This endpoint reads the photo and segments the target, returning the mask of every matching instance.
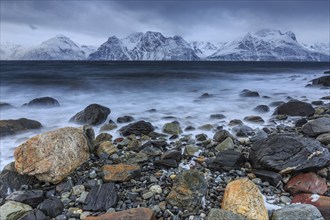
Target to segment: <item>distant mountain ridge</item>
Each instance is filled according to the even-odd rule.
[[[330,44],[307,44],[299,43],[294,33],[290,31],[286,32],[281,32],[280,30],[262,29],[253,33],[249,33],[235,40],[225,43],[221,42],[213,43],[205,41],[199,41],[187,42],[181,36],[165,37],[162,33],[149,31],[145,33],[139,32],[133,33],[121,39],[115,36],[108,37],[108,40],[98,47],[82,45],[76,43],[69,38],[63,35],[58,35],[32,48],[25,48],[19,45],[8,43],[1,43],[0,60],[128,60],[160,60],[195,61],[199,60],[226,61],[330,61]]]

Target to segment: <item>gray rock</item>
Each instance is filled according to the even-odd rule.
[[[304,102],[303,102],[296,100],[292,100],[288,102],[283,104],[282,104],[275,109],[274,114],[275,115],[280,115],[299,116],[310,116],[314,114],[315,112],[315,110],[311,104]]]
[[[134,121],[134,118],[131,116],[122,116],[117,118],[117,123],[128,123]]]
[[[272,102],[268,105],[272,107],[277,107],[285,103],[284,101],[275,101],[273,102]]]
[[[312,80],[312,84],[315,85],[330,86],[330,76],[323,76]]]
[[[244,216],[237,214],[234,213],[229,211],[217,208],[211,208],[206,218],[206,220],[246,220],[246,218]]]
[[[46,216],[43,212],[37,209],[33,209],[35,210],[28,211],[24,216],[19,219],[20,220],[50,220],[50,217]]]
[[[88,106],[83,110],[79,112],[70,119],[70,122],[74,122],[79,124],[96,125],[102,124],[107,118],[111,111],[110,109],[104,106],[97,104],[92,104]]]
[[[115,186],[115,184],[111,182],[104,184],[95,186],[91,188],[90,192],[89,192],[85,201],[85,205],[83,206],[83,210],[92,211],[105,211],[117,204],[118,198]]]
[[[266,105],[259,105],[255,107],[254,110],[255,111],[261,113],[265,113],[270,111],[269,107]]]
[[[221,131],[217,131],[214,135],[213,138],[215,142],[220,142],[224,141],[227,137],[233,138],[231,134],[226,130],[219,130]]]
[[[272,185],[276,187],[282,180],[282,176],[279,174],[275,172],[264,170],[254,170],[253,173],[264,182],[268,182]]]
[[[234,143],[232,139],[233,138],[227,137],[224,141],[217,145],[215,148],[217,151],[221,151],[231,149],[235,148],[234,147]]]
[[[134,134],[138,136],[141,136],[142,134],[147,135],[151,132],[154,131],[154,128],[151,123],[140,120],[142,121],[135,122],[121,128],[120,131],[123,136],[130,136],[128,135]]]
[[[218,153],[215,159],[207,160],[207,167],[212,170],[223,170],[228,171],[234,168],[238,168],[245,160],[242,154],[239,152],[232,150],[225,150]]]
[[[243,97],[260,97],[259,93],[256,91],[252,91],[245,89],[241,91],[240,96]]]
[[[237,125],[239,126],[235,126],[232,130],[232,131],[236,136],[241,137],[245,137],[249,136],[253,134],[253,129],[250,127],[246,125]]]
[[[226,118],[225,115],[221,114],[211,114],[210,117],[212,119],[219,119],[217,120],[222,119]]]
[[[27,102],[26,106],[31,107],[58,107],[60,106],[59,102],[55,99],[51,97],[40,97],[42,98],[38,98],[31,100],[28,104]]]
[[[8,103],[0,102],[0,110],[2,110],[14,108],[14,106]]]
[[[64,206],[61,200],[56,197],[51,197],[45,200],[40,204],[39,203],[38,209],[42,211],[43,213],[51,218],[54,218],[59,215],[63,212]]]
[[[34,129],[38,129],[42,127],[41,123],[37,121],[24,118],[20,118],[22,119],[12,120],[0,120],[0,137],[17,134],[17,133],[26,131]]]
[[[323,144],[328,145],[330,144],[330,133],[324,133],[326,134],[322,134],[316,137],[318,138],[315,138]]]
[[[26,204],[21,203],[13,201],[9,201],[0,207],[0,219],[3,220],[17,220],[29,211],[32,210],[32,207]]]
[[[257,123],[264,123],[264,119],[263,121],[262,117],[258,116],[245,116],[243,120],[248,122]]]
[[[302,132],[307,135],[311,137],[315,137],[321,134],[322,134],[330,132],[330,118],[317,118],[306,123],[302,128]]]
[[[279,209],[274,211],[271,217],[271,220],[286,220],[290,219],[317,220],[324,220],[320,212],[315,206],[308,204],[292,204],[284,207],[285,208]]]
[[[12,193],[7,197],[6,196],[6,200],[20,202],[20,203],[29,204],[32,208],[36,208],[44,199],[44,194],[43,190],[29,190],[25,191],[16,191]]]
[[[177,134],[181,134],[182,132],[182,130],[180,126],[179,122],[175,121],[173,122],[172,122],[164,124],[162,131],[167,134],[173,134],[171,135]]]

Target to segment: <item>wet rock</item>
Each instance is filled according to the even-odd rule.
[[[318,176],[315,173],[311,172],[307,172],[309,173],[300,174],[290,179],[288,183],[285,186],[285,190],[290,192],[290,194],[294,196],[295,195],[301,193],[309,193],[323,195],[327,190],[327,185],[326,180]]]
[[[306,123],[302,128],[302,132],[307,135],[311,137],[315,137],[321,134],[330,132],[330,118],[317,118]]]
[[[221,114],[211,114],[210,117],[210,119],[217,119],[218,120],[226,118],[225,115]]]
[[[254,110],[255,111],[261,113],[265,113],[270,111],[269,107],[266,105],[259,105],[255,107]]]
[[[244,125],[237,125],[239,126],[235,126],[232,130],[233,134],[239,137],[247,137],[253,134],[254,131],[253,130],[251,127]]]
[[[102,125],[101,129],[100,127],[100,132],[109,131],[116,129],[118,127],[117,124],[113,123],[115,122],[110,123],[110,122],[107,124]]]
[[[264,119],[263,121],[262,117],[258,116],[246,116],[245,118],[244,116],[244,121],[255,123],[264,123]]]
[[[300,128],[308,122],[305,118],[300,118],[302,119],[298,119],[295,123],[295,127],[300,127]]]
[[[206,218],[206,220],[245,220],[247,219],[243,216],[238,214],[233,213],[233,212],[217,208],[211,208]]]
[[[102,142],[96,146],[96,154],[100,157],[104,154],[109,155],[109,156],[117,152],[118,152],[118,148],[112,144],[113,143],[109,141],[106,141]]]
[[[159,160],[156,160],[154,163],[155,166],[160,167],[170,168],[171,167],[175,168],[178,167],[178,164],[176,160],[174,159],[163,159]]]
[[[95,142],[96,144],[102,142],[107,141],[111,141],[113,136],[111,134],[105,133],[101,133],[95,138]]]
[[[282,180],[282,176],[279,174],[275,172],[264,170],[254,170],[253,173],[264,182],[268,182],[272,185],[276,187]]]
[[[213,97],[213,95],[208,93],[204,93],[198,98],[202,99],[209,98]]]
[[[92,141],[94,138],[94,132],[92,128],[88,127],[78,128],[66,127],[35,136],[25,142],[16,148],[14,153],[15,159],[15,167],[20,174],[34,175],[40,180],[45,182],[58,183],[66,177],[89,158],[89,150],[92,145]]]
[[[37,121],[24,118],[20,118],[22,119],[12,120],[0,120],[0,137],[17,134],[17,133],[26,131],[34,129],[38,129],[42,127],[41,123]]]
[[[312,84],[315,85],[330,86],[330,76],[323,76],[312,80]]]
[[[29,190],[25,191],[16,191],[12,193],[7,197],[6,196],[6,200],[18,202],[26,204],[29,204],[32,208],[36,208],[44,199],[44,194],[43,190]]]
[[[326,134],[322,134],[316,137],[318,138],[315,138],[323,144],[328,145],[330,144],[330,133],[324,133]]]
[[[16,220],[23,216],[26,213],[31,210],[32,210],[31,206],[21,203],[13,201],[9,201],[0,207],[0,219],[3,220]]]
[[[188,131],[192,131],[196,130],[196,128],[192,126],[188,126],[183,130]]]
[[[154,128],[151,123],[140,120],[142,121],[135,122],[121,128],[120,131],[123,136],[128,136],[132,134],[134,134],[138,136],[141,136],[142,134],[147,135],[151,132],[155,131],[154,130]]]
[[[241,91],[240,96],[243,97],[260,97],[259,93],[257,91],[253,91],[245,89]]]
[[[118,198],[115,186],[115,184],[111,182],[109,183],[103,184],[101,185],[93,186],[88,194],[84,205],[83,206],[83,210],[92,211],[105,211],[117,204]]]
[[[218,153],[215,159],[211,160],[207,160],[207,167],[212,170],[224,170],[228,171],[234,168],[238,168],[245,161],[244,156],[240,153],[236,151],[232,150],[225,150]]]
[[[149,208],[132,208],[134,209],[130,209],[123,211],[117,212],[107,213],[94,217],[90,216],[85,219],[88,220],[156,220],[156,218],[154,212]]]
[[[318,169],[327,166],[330,162],[330,152],[325,148],[316,140],[309,138],[305,138],[295,134],[285,134],[276,134],[260,141],[254,142],[249,152],[249,158],[254,168],[259,169],[273,170],[280,173],[299,172],[306,170]]]
[[[329,210],[330,204],[330,197],[326,196],[320,196],[316,194],[299,194],[295,196],[294,196],[291,203],[294,204],[296,203],[301,204],[310,204],[316,207],[321,213],[325,220],[329,220],[330,218],[330,208]]]
[[[268,214],[262,195],[259,190],[257,186],[251,181],[245,178],[246,179],[240,179],[230,182],[226,187],[222,201],[221,206],[222,209],[241,215],[249,219],[259,219],[268,220]]]
[[[182,155],[180,151],[174,150],[169,150],[171,151],[164,152],[161,157],[162,161],[164,159],[173,159],[177,161],[178,162],[180,162],[182,158]]]
[[[283,104],[285,104],[285,102],[283,101],[276,101],[272,102],[268,105],[272,107],[277,107]]]
[[[122,116],[117,118],[117,123],[128,123],[134,121],[134,118],[131,116]]]
[[[51,219],[47,216],[41,211],[37,209],[35,209],[33,210],[29,211],[25,214],[23,214],[25,215],[18,220],[49,220]]]
[[[26,106],[31,107],[58,107],[60,106],[59,102],[55,99],[51,97],[40,97],[42,98],[38,98],[31,100],[28,104],[27,102]]]
[[[196,140],[199,141],[204,141],[208,139],[206,138],[208,138],[206,134],[197,134],[195,137]]]
[[[196,146],[191,145],[187,145],[186,147],[185,145],[184,154],[190,157],[197,156],[198,156],[199,152],[200,152],[200,148]]]
[[[213,129],[213,125],[209,124],[205,124],[203,125],[198,127],[198,129],[206,131],[211,131]]]
[[[213,139],[216,142],[221,142],[225,140],[225,139],[229,137],[232,138],[233,138],[231,134],[226,130],[220,130],[218,131],[214,134]]]
[[[97,104],[92,104],[88,106],[83,110],[79,112],[74,116],[70,119],[70,122],[74,122],[79,124],[96,125],[102,124],[107,118],[111,111],[110,109],[104,106]]]
[[[207,183],[205,179],[203,174],[199,171],[195,170],[188,170],[178,175],[176,178],[171,191],[167,197],[166,196],[166,201],[170,204],[174,206],[192,211],[197,209],[202,206],[202,198],[206,195],[207,189]]]
[[[237,119],[234,119],[230,121],[228,125],[230,126],[243,125],[243,122],[241,120]]]
[[[54,218],[59,215],[63,212],[64,206],[61,200],[56,197],[52,197],[43,201],[38,207],[38,209],[42,211],[43,213],[51,218]]]
[[[107,182],[126,182],[130,180],[139,176],[141,171],[139,166],[124,164],[119,164],[115,165],[106,165],[102,167],[103,175],[103,180]]]
[[[324,102],[322,101],[312,101],[311,104],[313,105],[320,106],[324,104]]]
[[[234,143],[232,139],[233,138],[227,137],[226,139],[215,147],[216,150],[219,151],[227,150],[235,148],[234,147]]]
[[[279,115],[298,116],[310,116],[314,114],[315,112],[315,110],[311,104],[304,102],[303,102],[296,100],[292,100],[279,106],[275,109],[274,114],[275,115]]]
[[[162,131],[167,134],[173,134],[171,135],[177,134],[181,134],[182,132],[179,122],[175,121],[173,122],[172,122],[164,124]]]
[[[255,142],[260,140],[265,139],[269,136],[268,135],[265,131],[260,129],[256,129],[255,131],[255,135],[249,139],[253,142]]]
[[[315,206],[308,204],[291,204],[293,205],[288,205],[280,209],[274,211],[271,217],[271,220],[276,220],[299,219],[324,220],[320,212]]]
[[[8,103],[0,102],[0,110],[2,110],[14,108],[14,106],[12,106],[12,105]]]

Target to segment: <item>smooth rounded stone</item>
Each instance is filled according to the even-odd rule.
[[[229,183],[226,187],[222,201],[221,206],[222,209],[241,215],[242,215],[248,219],[253,219],[268,220],[268,214],[267,210],[265,206],[264,200],[257,186],[251,181],[246,178],[242,179],[235,180]]]
[[[321,143],[325,145],[329,145],[330,143],[330,132],[328,133],[322,134],[318,136],[317,137],[316,139],[321,142]]]
[[[122,117],[118,117],[116,121],[118,122],[116,123],[127,123],[131,122],[135,120],[132,116],[120,116]]]
[[[72,172],[89,158],[89,149],[93,146],[92,142],[94,139],[94,133],[93,129],[87,126],[79,128],[66,127],[34,136],[16,148],[14,153],[15,159],[15,167],[20,174],[34,175],[41,181],[54,183],[58,183],[68,176]]]
[[[226,116],[222,114],[211,114],[210,117],[210,119],[217,119],[218,120],[226,118]]]
[[[260,140],[268,138],[268,135],[264,130],[260,129],[256,129],[255,134],[254,136],[250,138],[251,143],[252,142],[255,142]]]
[[[255,107],[254,110],[255,111],[261,113],[265,113],[270,111],[270,108],[266,105],[259,105]]]
[[[139,176],[140,176],[141,171],[139,166],[124,164],[117,164],[115,165],[104,165],[102,168],[103,176],[103,180],[106,182],[126,182],[130,180]]]
[[[116,212],[102,214],[98,216],[89,216],[85,219],[88,220],[156,220],[156,218],[154,212],[149,208],[133,208],[127,210]]]
[[[254,132],[252,128],[246,125],[237,125],[239,126],[235,126],[232,130],[233,133],[238,137],[247,137],[253,134],[253,132]]]
[[[248,122],[257,123],[264,123],[264,119],[263,121],[262,117],[258,116],[245,116],[243,120]]]
[[[226,139],[215,147],[216,150],[219,151],[227,150],[235,148],[234,147],[234,143],[232,139],[233,138],[227,137]]]
[[[214,134],[213,139],[216,142],[221,142],[225,140],[225,139],[229,137],[232,138],[233,138],[231,134],[226,130],[220,130],[218,131]]]
[[[188,131],[192,131],[196,130],[196,128],[192,126],[188,126],[183,130]]]
[[[272,185],[276,187],[282,180],[282,176],[279,174],[275,172],[264,170],[253,170],[253,173],[264,182],[268,182]]]
[[[327,166],[330,162],[330,152],[325,148],[316,140],[309,138],[302,137],[296,134],[286,133],[282,134],[276,134],[262,140],[253,143],[249,153],[249,159],[255,169],[260,169],[273,170],[280,173],[299,172],[306,170],[319,169]]]
[[[25,215],[18,220],[50,220],[50,217],[46,216],[43,212],[37,209],[35,209],[33,210],[29,211],[25,214],[23,214]]]
[[[100,132],[109,131],[116,129],[118,127],[117,124],[113,123],[108,123],[110,124],[106,124],[102,125],[101,129],[100,127]]]
[[[319,99],[324,100],[330,100],[330,95],[322,97]]]
[[[105,133],[101,133],[95,138],[95,142],[96,144],[107,141],[111,141],[113,136],[111,134]]]
[[[0,102],[0,110],[2,110],[14,108],[14,106],[8,103]]]
[[[260,97],[259,93],[257,91],[253,91],[246,89],[245,89],[241,91],[240,94],[241,97]]]
[[[7,195],[6,200],[20,202],[20,203],[29,204],[32,208],[36,208],[44,199],[44,194],[43,190],[29,190],[25,191],[16,191],[12,193],[8,196]]]
[[[238,214],[233,213],[233,212],[217,208],[211,208],[206,218],[206,220],[245,220],[247,219],[243,216]]]
[[[277,107],[283,104],[285,104],[285,102],[283,101],[276,101],[272,102],[268,105],[272,107]]]
[[[273,114],[275,115],[279,115],[298,116],[310,116],[314,114],[315,112],[315,110],[311,104],[297,100],[292,100],[288,102],[283,104],[282,104],[276,108]]]
[[[228,171],[234,168],[238,168],[239,167],[245,162],[245,158],[244,157],[241,153],[234,150],[222,150],[224,151],[219,152],[216,157],[215,159],[208,160],[206,161],[207,165],[208,168],[212,170],[217,170],[221,171],[223,170]]]
[[[79,112],[70,119],[69,121],[72,122],[79,124],[85,124],[94,126],[97,125],[102,124],[107,118],[111,111],[110,109],[104,106],[97,104],[92,104],[88,106],[83,110]]]
[[[163,159],[159,160],[156,160],[154,163],[155,166],[159,167],[172,168],[170,167],[174,168],[177,168],[178,166],[178,162],[174,159]]]
[[[55,99],[51,97],[40,97],[42,98],[38,98],[31,100],[28,104],[27,102],[26,106],[31,107],[58,107],[60,106],[59,102]]]
[[[3,220],[17,220],[29,211],[32,210],[32,207],[26,204],[21,203],[13,201],[8,201],[0,207],[0,219]]]
[[[83,210],[86,211],[105,211],[112,207],[113,207],[117,204],[118,198],[115,185],[113,182],[109,182],[111,183],[107,183],[99,185],[93,186],[88,194],[84,204],[83,206]]]
[[[131,123],[121,128],[120,131],[123,136],[128,136],[132,134],[134,134],[138,136],[144,135],[148,135],[149,133],[154,131],[154,128],[151,123],[150,123],[142,120],[137,122]]]
[[[328,133],[330,132],[330,118],[325,118],[318,118],[310,121],[305,124],[302,128],[302,132],[307,135],[311,137],[315,137],[321,134]]]
[[[182,130],[180,126],[180,123],[176,121],[168,123],[167,123],[163,125],[162,131],[167,134],[171,134],[172,135],[177,134],[177,135],[182,133]]]
[[[330,85],[330,76],[323,76],[312,80],[312,84],[315,85],[320,85],[329,87]]]
[[[64,205],[61,200],[56,197],[52,197],[47,199],[45,199],[40,205],[39,203],[38,209],[42,211],[43,213],[51,218],[54,218],[59,215],[62,214],[64,207]]]
[[[308,204],[294,204],[285,206],[281,209],[275,210],[271,216],[271,220],[282,220],[294,219],[317,220],[324,220],[321,213],[320,212],[315,206]]]
[[[205,124],[203,125],[198,127],[198,129],[206,131],[211,131],[212,130],[214,126],[210,124]]]
[[[155,194],[161,194],[162,193],[162,189],[160,185],[154,185],[149,188],[150,192],[154,193]]]
[[[178,162],[180,162],[182,158],[182,153],[180,151],[174,150],[169,150],[171,151],[167,151],[162,154],[161,158],[162,160],[165,159],[173,159],[177,161]]]
[[[206,134],[197,134],[196,136],[195,134],[195,139],[198,141],[206,141],[208,137],[207,136]]]
[[[176,206],[180,208],[186,209],[189,211],[193,211],[201,207],[203,198],[206,194],[207,190],[207,183],[202,172],[195,170],[189,170],[177,175],[171,191],[166,198],[166,202],[173,206]]]
[[[302,118],[300,119],[298,119],[295,123],[295,127],[299,127],[300,128],[309,121],[306,120],[308,119]]]
[[[243,125],[243,122],[241,120],[237,119],[234,119],[230,121],[228,125],[230,126]]]
[[[291,202],[293,204],[297,203],[300,204],[310,204],[316,207],[321,213],[325,220],[329,220],[330,218],[330,211],[329,206],[330,208],[330,197],[326,196],[322,196],[315,194],[299,194],[295,196],[294,196]]]
[[[289,181],[285,186],[285,190],[290,192],[290,194],[294,196],[295,195],[301,193],[309,193],[323,195],[327,190],[327,185],[326,180],[320,177],[314,173],[313,172],[310,172],[306,173],[300,174],[290,179]]]
[[[103,154],[109,155],[109,156],[113,154],[118,152],[118,148],[111,142],[109,141],[106,141],[102,142],[96,146],[96,155],[100,156],[99,157]]]
[[[37,121],[24,118],[19,118],[21,119],[13,120],[0,120],[0,137],[17,134],[17,133],[35,129],[39,129],[42,127],[41,123]]]
[[[185,146],[184,153],[184,154],[191,157],[196,156],[198,156],[199,152],[200,152],[200,148],[196,146],[189,145]]]

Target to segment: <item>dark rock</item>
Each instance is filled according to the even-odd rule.
[[[32,129],[38,129],[42,127],[41,123],[37,121],[24,118],[20,118],[22,119],[12,120],[0,120],[0,137],[17,134],[17,133],[25,131]]]
[[[105,133],[100,133],[95,139],[95,143],[98,143],[106,141],[111,141],[113,136],[111,134]]]
[[[317,118],[306,123],[302,128],[302,132],[307,135],[311,137],[315,137],[321,134],[330,132],[330,118]]]
[[[212,119],[222,119],[227,118],[222,114],[211,114],[210,117]]]
[[[240,125],[235,127],[232,129],[232,131],[236,136],[241,137],[246,137],[252,135],[253,135],[253,129],[251,127],[244,125]]]
[[[275,101],[273,102],[272,102],[268,105],[272,107],[277,107],[285,103],[284,101]]]
[[[178,162],[180,162],[182,158],[182,155],[180,151],[175,150],[171,150],[171,151],[164,152],[162,156],[161,157],[162,160],[167,159],[173,159],[177,161]]]
[[[311,104],[304,102],[303,102],[296,100],[292,100],[279,106],[275,109],[274,114],[275,115],[280,115],[299,116],[310,116],[314,114],[315,112],[315,110]]]
[[[330,74],[330,71],[324,71],[324,74]]]
[[[192,131],[196,130],[196,128],[192,126],[188,126],[183,130],[188,131]]]
[[[50,217],[46,216],[43,212],[37,209],[33,210],[32,210],[28,212],[22,217],[18,220],[50,220]]]
[[[26,106],[31,107],[58,107],[60,106],[59,102],[55,99],[51,97],[40,97],[42,98],[38,98],[31,100],[28,104],[27,102]]]
[[[9,109],[14,108],[14,106],[12,106],[12,105],[8,103],[0,102],[0,110]]]
[[[286,220],[290,219],[301,220],[305,219],[316,220],[324,220],[321,213],[320,212],[315,206],[308,204],[292,204],[286,206],[281,209],[275,210],[271,216],[271,220]]]
[[[221,130],[217,131],[214,135],[213,138],[215,142],[220,142],[224,141],[227,137],[233,138],[231,134],[226,130]]]
[[[245,118],[244,116],[244,121],[255,123],[264,123],[264,119],[263,121],[262,117],[258,116],[246,116]]]
[[[314,105],[319,106],[324,104],[324,102],[322,101],[312,101],[311,104]]]
[[[326,100],[330,100],[330,95],[322,97],[319,99]]]
[[[207,160],[207,167],[212,170],[223,170],[228,171],[234,168],[238,168],[245,160],[244,156],[240,153],[236,151],[229,149],[230,150],[225,150],[218,153],[215,159],[211,160]]]
[[[251,142],[255,142],[266,138],[268,137],[268,134],[263,130],[259,130],[258,128],[255,132],[255,135],[252,137],[250,139]]]
[[[208,93],[203,93],[205,94],[202,94],[199,98],[203,99],[212,97],[214,96]]]
[[[42,211],[43,213],[51,218],[54,218],[59,215],[62,214],[64,207],[64,206],[61,200],[56,197],[52,197],[43,201],[38,207],[38,209]]]
[[[131,116],[121,116],[123,117],[118,117],[117,119],[117,123],[128,123],[134,121],[134,118]]]
[[[245,89],[241,91],[240,96],[243,97],[260,97],[259,93],[256,91],[252,91]]]
[[[151,141],[151,145],[156,148],[163,148],[167,146],[167,142],[162,140],[154,140],[156,141]]]
[[[79,124],[98,125],[103,123],[107,118],[111,111],[110,109],[104,106],[97,104],[92,104],[88,106],[83,110],[79,112],[74,116],[70,119],[70,122],[74,122]]]
[[[265,113],[270,111],[269,107],[266,105],[259,105],[255,107],[254,110],[260,113]]]
[[[205,134],[197,134],[195,137],[197,141],[203,141],[207,140],[207,135]]]
[[[241,120],[237,119],[234,119],[230,121],[228,125],[230,126],[243,125],[243,122]]]
[[[308,122],[307,119],[303,118],[299,119],[295,122],[295,127],[301,127]]]
[[[115,184],[111,182],[109,183],[103,184],[101,185],[93,186],[88,194],[84,205],[83,206],[83,210],[92,211],[106,211],[110,208],[117,204],[118,198],[115,186]]]
[[[151,132],[155,131],[154,130],[154,128],[151,123],[150,123],[142,120],[137,122],[129,124],[128,125],[121,128],[120,131],[123,136],[128,136],[132,134],[134,134],[138,136],[143,135],[141,134],[147,135]]]
[[[181,134],[182,132],[182,128],[181,130],[180,123],[178,121],[174,121],[169,123],[164,124],[163,128],[162,129],[163,132],[167,134],[176,135]]]
[[[266,181],[270,183],[272,185],[276,187],[282,180],[282,176],[279,174],[275,172],[264,170],[254,170],[253,173],[259,178],[263,181],[265,182]]]
[[[330,143],[330,132],[328,133],[322,134],[318,136],[317,137],[316,139],[321,142],[321,143],[325,145],[329,145]]]
[[[155,166],[159,167],[163,167],[167,168],[171,167],[175,168],[178,167],[178,164],[176,160],[174,159],[163,159],[161,160],[156,160],[154,163]]]
[[[249,152],[249,158],[254,168],[259,169],[273,170],[281,173],[298,172],[322,168],[330,164],[330,152],[325,148],[316,140],[309,138],[305,138],[295,134],[287,134],[276,134],[271,136],[266,139],[261,140],[254,143],[253,144]]]
[[[312,80],[312,84],[315,85],[330,86],[330,76],[323,76]]]
[[[32,208],[36,208],[44,199],[44,194],[43,190],[30,190],[26,191],[16,191],[12,193],[7,197],[6,196],[6,200],[19,202],[22,203],[30,205]]]

